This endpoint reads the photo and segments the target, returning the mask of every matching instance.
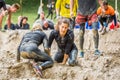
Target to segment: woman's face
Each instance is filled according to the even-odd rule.
[[[27,20],[25,19],[24,18],[22,23],[25,24],[27,23]]]
[[[67,25],[69,24],[63,23],[59,26],[59,30],[60,34],[62,37],[65,36],[65,35],[67,32],[69,26]]]

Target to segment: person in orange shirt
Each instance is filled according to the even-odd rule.
[[[116,20],[115,11],[113,7],[109,5],[107,1],[103,1],[103,6],[102,7],[104,8],[99,7],[97,11],[98,18],[102,26],[100,30],[100,31],[102,35],[106,33],[106,28],[108,25],[108,23],[112,22],[113,19],[114,21],[115,27],[117,22]]]

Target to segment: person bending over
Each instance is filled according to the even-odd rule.
[[[105,34],[106,30],[106,28],[108,25],[108,23],[112,22],[113,19],[114,21],[115,27],[117,23],[117,22],[115,14],[115,11],[113,7],[107,4],[109,3],[106,1],[104,1],[102,5],[103,5],[103,10],[100,6],[97,11],[98,18],[102,26],[101,27],[100,32],[103,32],[100,34]]]
[[[24,35],[18,48],[17,59],[17,61],[20,61],[20,56],[21,56],[26,59],[30,59],[33,66],[33,70],[34,69],[36,73],[40,75],[40,77],[43,77],[42,70],[43,70],[45,69],[53,66],[53,61],[51,57],[48,55],[50,55],[48,47],[48,40],[46,35],[42,30],[41,26],[39,25],[35,25],[37,26],[34,26],[31,32],[27,33]],[[44,51],[43,51],[38,48],[43,42]],[[38,62],[42,62],[41,64]]]
[[[43,27],[42,25],[43,30],[45,30],[54,29],[54,25],[53,21],[49,20],[45,20],[43,23]]]
[[[5,14],[3,9],[0,10],[0,29],[2,29],[2,22],[5,15],[7,15],[7,21],[8,29],[10,29],[11,21],[12,13],[15,13],[20,7],[21,6],[17,3],[13,4],[12,6],[8,5],[6,5],[7,10],[6,8],[7,14]]]

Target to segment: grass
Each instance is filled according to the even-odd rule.
[[[32,26],[34,21],[37,16],[37,12],[39,5],[40,1],[39,3],[40,0],[28,0],[30,1],[26,0],[23,0],[22,9],[22,10],[17,11],[17,12],[12,14],[12,21],[15,25],[17,22],[18,16],[22,15],[23,16],[27,16],[28,18],[28,22],[30,25],[31,28]],[[19,0],[5,0],[6,3],[12,5],[14,3],[19,3],[20,4]],[[6,18],[4,18],[2,25],[3,26],[4,26],[6,22]],[[44,10],[47,15],[47,10],[45,5],[44,7]],[[46,1],[47,1],[48,0],[46,0]],[[45,4],[46,6],[46,3]]]
[[[17,22],[18,15],[19,17],[22,13],[22,16],[27,16],[28,18],[28,22],[32,28],[32,26],[34,21],[37,16],[37,12],[40,2],[40,0],[21,0],[23,1],[22,6],[22,11],[20,10],[12,15],[12,21],[15,25]],[[5,1],[7,4],[20,3],[20,0],[5,0]],[[47,15],[47,10],[46,5],[48,1],[49,0],[43,0],[44,5],[44,9],[43,9]],[[114,8],[115,4],[115,0],[108,0],[109,4],[113,6]],[[120,1],[118,0],[118,8],[119,10],[118,11],[120,12]],[[5,19],[4,17],[3,26],[5,25]]]

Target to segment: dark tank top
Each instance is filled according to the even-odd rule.
[[[78,15],[80,13],[82,15],[86,15],[84,16],[89,15],[90,15],[96,12],[97,8],[97,1],[95,0],[78,0]]]

